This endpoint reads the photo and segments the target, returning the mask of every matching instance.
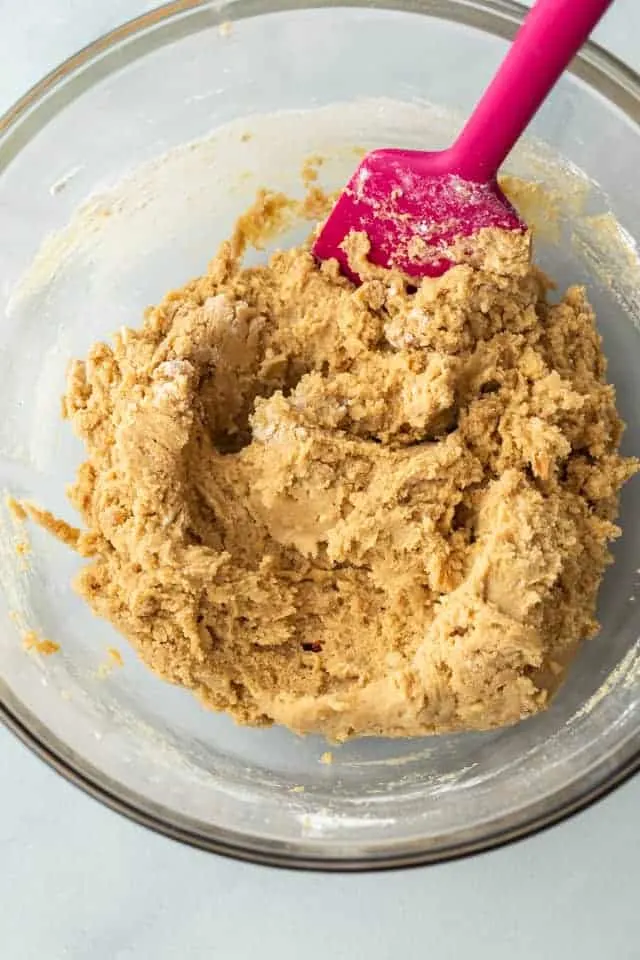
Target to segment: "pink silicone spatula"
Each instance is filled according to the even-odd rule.
[[[519,31],[503,63],[452,148],[436,152],[393,149],[376,150],[366,155],[333,209],[316,240],[312,250],[319,259],[337,258],[344,272],[358,283],[341,244],[352,231],[366,233],[370,241],[369,261],[380,266],[397,268],[409,276],[441,275],[473,244],[472,237],[485,227],[522,230],[526,227],[497,185],[497,171],[555,83],[613,0],[537,0]]]

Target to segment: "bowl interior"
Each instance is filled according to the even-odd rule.
[[[322,154],[321,184],[337,189],[354,167],[357,148],[390,145],[432,149],[449,143],[503,53],[514,20],[509,5],[425,2],[420,13],[380,6],[295,9],[258,13],[254,4],[206,5],[131,28],[42,93],[7,129],[1,147],[2,345],[0,349],[0,484],[12,496],[30,498],[74,523],[63,489],[83,457],[82,447],[58,415],[67,362],[122,325],[138,325],[144,307],[200,271],[261,185],[301,194],[300,168],[309,155]],[[357,865],[430,859],[491,843],[555,817],[602,787],[637,756],[640,721],[640,483],[636,478],[623,492],[622,529],[600,598],[601,634],[582,649],[565,687],[545,714],[502,732],[401,741],[363,740],[332,748],[319,738],[301,739],[281,729],[247,730],[202,709],[186,691],[169,687],[150,674],[110,626],[94,618],[69,585],[81,561],[61,544],[3,511],[0,606],[3,694],[9,714],[55,758],[108,798],[162,828],[204,845],[279,862]],[[638,89],[592,52],[576,74],[565,76],[509,162],[510,173],[543,183],[553,198],[528,211],[539,228],[536,256],[561,287],[586,282],[597,315],[627,431],[623,449],[640,453],[640,265],[632,238],[640,232],[640,195],[633,189],[640,151]],[[52,657],[25,652],[21,640],[29,630],[61,645]],[[278,244],[302,238],[309,226],[300,226]],[[108,648],[120,650],[125,664],[118,667]]]

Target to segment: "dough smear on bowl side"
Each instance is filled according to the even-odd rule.
[[[571,287],[557,305],[547,303],[548,279],[530,262],[528,234],[489,231],[474,244],[474,260],[411,288],[399,274],[366,266],[366,236],[350,236],[348,252],[364,282],[357,288],[330,261],[319,266],[307,246],[275,253],[266,265],[246,269],[241,262],[247,243],[259,243],[285,215],[287,199],[264,190],[204,274],[147,311],[142,328],[124,330],[71,365],[63,407],[88,452],[69,495],[85,526],[65,539],[89,560],[75,586],[97,614],[112,622],[156,674],[193,690],[203,703],[249,725],[283,724],[300,733],[319,732],[336,741],[359,735],[408,736],[509,725],[546,707],[581,641],[597,632],[594,605],[616,527],[619,488],[639,467],[618,453],[622,429],[590,305],[582,288]],[[57,533],[55,517],[31,507],[39,521]]]

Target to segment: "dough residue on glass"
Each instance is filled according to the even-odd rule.
[[[592,310],[581,287],[570,288],[555,306],[545,298],[550,283],[530,262],[522,234],[487,236],[487,256],[410,287],[397,274],[366,270],[366,238],[351,238],[364,282],[357,288],[339,274],[336,263],[317,264],[308,245],[274,254],[265,266],[243,267],[243,253],[285,223],[292,207],[284,197],[264,192],[202,275],[148,311],[141,329],[121,329],[110,346],[100,342],[70,368],[63,410],[88,450],[70,494],[85,527],[77,532],[31,507],[37,519],[90,559],[75,584],[88,603],[127,637],[149,667],[168,680],[189,688],[208,706],[255,726],[275,723],[341,740],[357,735],[407,736],[508,725],[545,708],[581,641],[596,633],[595,596],[615,537],[619,488],[637,467],[618,453],[622,429]],[[304,212],[323,215],[319,191]]]

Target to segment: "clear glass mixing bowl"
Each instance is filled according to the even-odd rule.
[[[14,496],[31,498],[73,521],[63,491],[83,453],[58,416],[66,362],[124,323],[136,325],[144,307],[200,270],[261,183],[293,190],[305,155],[328,155],[324,181],[337,188],[355,163],[354,146],[399,145],[432,148],[446,144],[491,74],[524,11],[512,3],[469,0],[376,0],[350,6],[289,0],[233,0],[229,3],[181,1],[134,21],[88,47],[40,83],[1,121],[0,167],[2,300],[0,464],[1,485]],[[341,869],[424,863],[475,851],[527,834],[576,810],[631,773],[640,761],[640,482],[633,480],[624,491],[621,520],[624,530],[600,597],[601,634],[583,648],[566,685],[547,713],[506,731],[405,741],[363,740],[332,748],[318,738],[301,739],[282,729],[250,730],[202,709],[188,692],[166,685],[145,670],[110,627],[94,618],[68,585],[81,560],[36,528],[28,531],[32,553],[24,556],[26,533],[8,511],[2,516],[1,701],[7,723],[44,759],[93,795],[141,823],[204,848],[273,864]],[[586,281],[596,308],[622,413],[628,423],[625,451],[640,452],[640,270],[632,241],[607,213],[611,212],[631,235],[640,233],[640,193],[635,189],[640,158],[640,79],[592,45],[583,53],[533,124],[529,141],[509,161],[513,171],[554,186],[557,220],[541,224],[538,256],[561,285]],[[25,652],[21,638],[31,629],[61,645],[53,657]],[[125,657],[121,668],[107,651],[111,645]]]

